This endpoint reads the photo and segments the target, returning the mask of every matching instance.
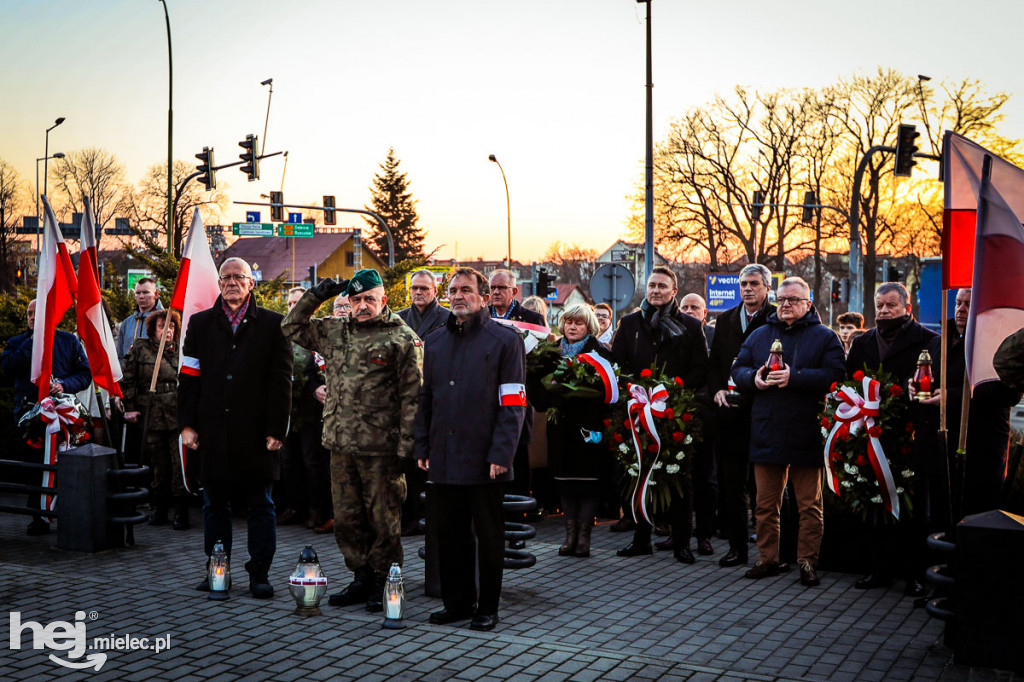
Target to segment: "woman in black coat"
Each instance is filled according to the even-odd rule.
[[[559,549],[560,556],[589,557],[591,537],[602,481],[610,474],[610,461],[607,446],[599,441],[606,412],[603,400],[595,398],[553,400],[551,406],[557,408],[557,420],[549,422],[547,430],[549,468],[552,478],[558,482],[566,528],[566,541]],[[563,335],[559,342],[563,358],[572,358],[585,353],[594,353],[610,359],[610,353],[597,339],[599,327],[593,308],[585,303],[566,308],[559,321],[559,330]]]

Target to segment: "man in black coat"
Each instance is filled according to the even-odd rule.
[[[624,372],[638,377],[644,368],[659,371],[670,377],[681,377],[685,388],[697,392],[705,385],[708,360],[704,334],[698,321],[680,311],[675,298],[678,292],[676,275],[666,267],[654,267],[647,282],[645,299],[640,310],[622,318],[612,343],[612,356]],[[671,506],[672,543],[675,558],[682,563],[693,564],[695,559],[688,546],[692,530],[693,493],[690,485],[681,498]],[[620,557],[652,554],[651,536],[652,526],[637,518],[632,542],[617,552]]]
[[[422,340],[434,330],[444,326],[450,315],[450,311],[442,306],[437,299],[437,284],[433,271],[422,269],[413,273],[410,279],[410,306],[396,313]],[[407,495],[402,507],[402,535],[412,535],[418,533],[418,523],[422,515],[422,504],[419,497],[425,488],[426,476],[413,462],[403,459],[402,464],[407,484]]]
[[[490,317],[522,322],[546,328],[548,325],[541,314],[523,307],[516,297],[519,293],[515,274],[509,270],[500,269],[492,272],[489,279],[490,295]],[[508,493],[529,496],[531,492],[531,473],[529,459],[529,448],[532,436],[534,417],[534,408],[528,401],[527,410],[513,465],[514,480],[508,487]]]
[[[919,576],[924,567],[924,519],[929,505],[938,502],[930,495],[946,480],[945,463],[937,461],[938,448],[934,435],[938,425],[938,412],[934,407],[913,403],[911,413],[916,429],[915,437],[917,486],[914,492],[914,519],[904,513],[897,528],[880,528],[872,535],[877,545],[871,555],[872,571],[856,582],[856,588],[865,589],[888,585],[891,581],[893,572],[901,573],[906,579],[905,593],[919,598],[925,592]],[[852,377],[858,370],[873,374],[883,369],[910,394],[909,383],[915,373],[922,350],[928,350],[934,363],[940,357],[941,337],[913,319],[909,291],[900,282],[887,282],[877,287],[874,299],[876,326],[853,340],[846,361],[847,374]],[[936,383],[939,379],[938,364],[934,364]]]
[[[750,400],[743,400],[733,406],[727,399],[731,369],[743,343],[753,331],[765,324],[768,317],[776,311],[776,306],[768,301],[771,288],[771,272],[765,265],[751,264],[740,270],[739,281],[742,303],[721,314],[716,321],[714,338],[711,345],[708,375],[708,388],[717,407],[718,438],[717,443],[719,486],[722,492],[720,514],[722,519],[721,524],[730,545],[729,552],[718,562],[723,568],[746,564],[748,559],[748,493],[751,410]]]
[[[504,556],[503,483],[508,481],[526,409],[524,345],[517,333],[491,320],[486,307],[489,292],[486,278],[471,267],[455,270],[449,286],[451,313],[446,326],[431,333],[424,343],[423,381],[415,427],[415,457],[433,485],[438,534],[441,587],[444,609],[429,616],[432,623],[447,624],[472,617],[471,629],[492,630],[497,625]],[[477,592],[477,562],[479,566],[479,596]]]
[[[1010,432],[1010,409],[1020,401],[1021,393],[1000,380],[983,382],[975,388],[970,398],[965,456],[953,458],[956,465],[951,473],[953,484],[954,520],[965,516],[999,508],[1002,488],[1006,471]],[[948,451],[954,452],[959,442],[966,358],[965,349],[965,336],[971,300],[971,289],[961,289],[957,292],[954,318],[948,326],[947,345],[947,381],[946,386]],[[938,395],[931,400],[937,402]]]
[[[251,292],[254,283],[250,266],[240,258],[229,258],[221,265],[219,283],[221,295],[212,308],[196,313],[190,318],[182,351],[183,355],[178,390],[178,415],[183,444],[197,453],[204,490],[203,520],[205,552],[209,558],[217,541],[222,541],[229,558],[232,546],[231,499],[236,491],[244,494],[247,504],[249,561],[245,564],[253,597],[271,598],[274,592],[267,576],[276,550],[276,518],[271,490],[280,473],[279,451],[287,433],[291,398],[292,350],[281,330],[281,314],[258,307]],[[209,582],[204,580],[196,589],[209,590]]]

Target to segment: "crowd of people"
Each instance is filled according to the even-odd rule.
[[[998,507],[1006,470],[1010,408],[1020,400],[1024,382],[1024,329],[1006,340],[995,358],[1002,380],[981,385],[970,395],[966,456],[939,461],[938,401],[959,405],[963,395],[964,341],[971,291],[959,290],[947,345],[914,320],[907,288],[887,282],[874,292],[875,327],[865,330],[859,313],[840,314],[836,332],[820,320],[805,280],[788,276],[773,293],[771,272],[764,265],[750,264],[739,272],[740,303],[709,324],[705,300],[694,292],[681,297],[675,272],[662,266],[649,273],[641,306],[614,325],[608,304],[568,306],[551,334],[561,358],[598,355],[632,377],[653,369],[677,380],[696,395],[705,436],[682,465],[682,483],[657,519],[636,518],[622,495],[631,481],[601,437],[609,407],[601,399],[557,397],[528,377],[522,330],[548,328],[546,303],[535,296],[521,302],[515,273],[498,269],[486,277],[472,268],[456,268],[447,277],[449,308],[440,304],[434,272],[423,270],[411,274],[408,309],[392,312],[379,273],[365,268],[348,280],[325,279],[308,289],[291,289],[285,316],[257,305],[251,267],[242,259],[228,258],[219,268],[220,297],[212,308],[193,315],[182,339],[179,313],[162,309],[153,279],[135,285],[136,310],[116,327],[124,401],[113,405],[153,472],[151,524],[189,528],[188,478],[201,481],[205,554],[219,542],[232,555],[232,503],[243,502],[247,518],[249,591],[256,599],[274,596],[269,577],[279,524],[303,522],[317,533],[333,533],[352,580],[328,600],[380,612],[387,570],[404,561],[401,535],[417,532],[422,493],[430,483],[436,517],[443,607],[429,618],[440,625],[469,619],[471,629],[490,630],[497,625],[504,553],[504,492],[543,497],[549,512],[560,511],[566,534],[558,555],[587,559],[599,515],[611,516],[611,531],[633,533],[617,555],[632,558],[666,550],[686,566],[712,554],[715,534],[729,541],[720,567],[749,566],[752,542],[758,556],[743,574],[754,581],[785,573],[795,561],[803,586],[819,585],[818,562],[825,527],[821,414],[825,396],[839,382],[861,371],[890,373],[911,401],[917,360],[924,349],[938,362],[948,355],[948,378],[927,399],[911,402],[916,427],[914,459],[921,479],[914,492],[914,511],[892,525],[872,529],[873,563],[856,587],[870,589],[903,578],[908,595],[920,597],[926,533],[964,515]],[[87,390],[91,375],[79,340],[58,331],[53,350],[54,395]],[[0,365],[15,380],[16,416],[23,414],[37,392],[29,379],[34,304],[29,306],[29,331],[8,341]],[[531,444],[546,446],[546,479],[531,480]],[[42,514],[28,526],[31,535],[50,531]],[[795,549],[787,556],[785,534],[796,535]],[[330,300],[331,317],[314,316]],[[767,367],[777,352],[784,360]]]

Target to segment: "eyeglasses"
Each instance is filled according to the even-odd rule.
[[[783,297],[776,299],[779,307],[790,305],[788,306],[794,306],[801,302],[808,301],[811,299],[796,297]]]
[[[233,280],[239,282],[251,278],[247,275],[243,274],[229,274],[225,275],[220,275],[219,278],[220,281],[229,281]]]
[[[493,285],[489,288],[493,291],[507,291],[512,289],[514,287],[499,285]]]
[[[333,310],[339,311],[344,310],[350,310],[352,309],[351,305],[335,305],[334,307],[333,305]]]

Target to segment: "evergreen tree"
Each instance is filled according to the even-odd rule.
[[[424,231],[416,227],[418,216],[415,208],[416,200],[412,199],[406,173],[398,171],[399,161],[392,146],[388,152],[385,162],[379,166],[381,170],[374,176],[371,188],[372,205],[365,208],[379,214],[387,221],[393,237],[395,250],[394,259],[395,264],[411,258],[423,258]],[[369,228],[366,239],[382,259],[386,259],[388,247],[387,238],[375,220],[368,219]]]

